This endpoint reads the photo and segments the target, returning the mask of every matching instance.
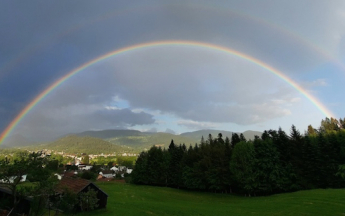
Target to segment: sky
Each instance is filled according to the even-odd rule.
[[[326,116],[311,100],[276,74],[248,59],[212,48],[216,46],[235,51],[273,68],[300,87],[304,92],[317,100],[335,118],[345,118],[342,84],[345,80],[345,1],[301,0],[277,1],[267,0],[185,1],[164,1],[90,1],[86,0],[66,1],[13,1],[0,1],[0,132],[4,136],[5,131],[23,109],[41,93],[55,82],[80,66],[110,52],[132,46],[160,41],[185,41],[208,44],[204,46],[165,43],[159,46],[148,46],[134,49],[111,56],[89,66],[67,79],[51,91],[17,122],[5,137],[20,135],[32,141],[39,142],[50,140],[67,134],[91,130],[116,129],[133,129],[143,131],[167,132],[176,134],[203,129],[225,130],[239,132],[250,130],[260,131],[281,128],[288,132],[293,124],[303,133],[309,124],[317,128]]]

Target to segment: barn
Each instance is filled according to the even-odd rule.
[[[97,198],[99,199],[98,204],[98,208],[106,208],[108,195],[95,184],[93,182],[83,179],[79,178],[63,177],[59,183],[58,183],[56,191],[57,193],[62,194],[65,188],[69,189],[72,192],[76,194],[81,194],[79,193],[87,192],[90,188],[96,191],[97,191]]]

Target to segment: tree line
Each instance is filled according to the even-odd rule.
[[[205,140],[202,136],[200,143],[188,147],[184,144],[176,145],[172,140],[167,150],[154,146],[148,151],[141,152],[136,162],[132,175],[132,182],[136,184],[154,185],[222,193],[232,193],[245,194],[249,196],[256,195],[265,195],[306,189],[325,188],[339,188],[345,186],[345,143],[345,119],[326,118],[316,130],[310,125],[303,135],[293,126],[288,134],[281,129],[264,131],[261,137],[256,136],[253,140],[246,140],[242,134],[233,133],[231,139],[226,136],[225,140],[220,132],[214,139],[211,134]]]

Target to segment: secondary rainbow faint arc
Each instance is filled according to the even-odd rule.
[[[278,70],[263,62],[250,56],[229,48],[213,44],[201,42],[193,41],[180,41],[175,40],[171,41],[157,41],[137,44],[112,51],[85,63],[71,71],[56,81],[37,96],[17,115],[0,135],[0,145],[5,139],[24,117],[44,98],[52,91],[59,86],[64,82],[74,75],[82,71],[86,68],[92,65],[115,55],[134,50],[143,48],[163,46],[173,45],[201,47],[207,48],[227,53],[247,60],[267,70],[273,74],[277,76],[286,82],[298,91],[314,104],[326,117],[330,117],[334,116],[325,106],[314,97],[292,80],[288,77]]]

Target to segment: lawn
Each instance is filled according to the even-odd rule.
[[[86,215],[122,215],[156,215],[160,216],[167,215],[214,215],[218,216],[225,215],[298,215],[345,215],[345,189],[321,189],[274,195],[263,197],[245,197],[226,194],[218,194],[195,192],[181,190],[162,187],[141,186],[137,185],[107,182],[97,183],[109,196],[106,210],[99,210],[86,213],[80,213],[79,216]]]

